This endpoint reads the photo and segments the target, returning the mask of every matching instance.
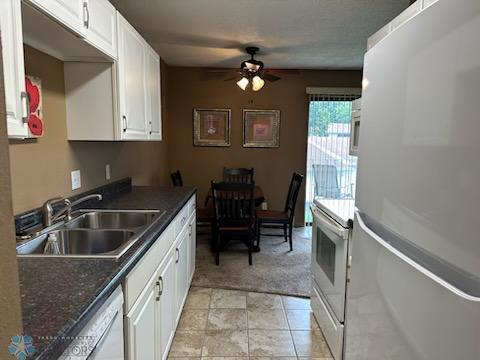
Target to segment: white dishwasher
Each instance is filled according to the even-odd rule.
[[[82,330],[79,335],[75,337],[59,359],[64,360],[120,360],[124,359],[123,311],[123,293],[120,285],[112,294]]]

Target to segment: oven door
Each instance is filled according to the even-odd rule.
[[[311,270],[315,281],[318,287],[340,322],[344,322],[344,313],[346,286],[346,279],[348,248],[348,242],[350,230],[343,227],[328,216],[316,207],[312,207],[313,220],[312,239],[312,249]]]

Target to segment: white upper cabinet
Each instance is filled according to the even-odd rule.
[[[81,37],[85,37],[86,32],[87,30],[86,25],[88,21],[89,11],[87,2],[83,0],[27,0],[27,2],[32,4],[55,20]]]
[[[118,36],[118,97],[120,124],[120,140],[161,140],[161,86],[160,59],[158,55],[145,41],[140,34],[117,12]]]
[[[87,29],[86,34],[86,40],[113,59],[117,59],[117,38],[116,34],[117,30],[117,16],[115,7],[107,0],[89,0],[87,4],[87,16],[85,24]]]
[[[145,44],[143,39],[133,27],[117,12],[118,18],[118,95],[121,124],[120,134],[120,138],[126,140],[147,139],[149,130],[147,129],[146,88],[146,71]]]
[[[139,34],[121,15],[117,12],[118,40],[118,58],[114,63],[66,62],[64,66],[67,116],[68,139],[79,141],[161,140],[161,86],[160,59],[158,55]]]
[[[27,138],[32,136],[27,125],[28,111],[28,98],[25,92],[25,75],[23,45],[27,44],[64,62],[65,88],[67,116],[68,140],[83,141],[162,140],[161,113],[161,80],[160,57],[143,38],[116,10],[107,0],[0,0],[0,23],[8,131],[10,138]]]
[[[27,118],[27,97],[25,91],[25,78],[22,33],[22,24],[20,4],[20,0],[0,0],[0,26],[2,45],[3,69],[7,119],[7,126],[8,136],[12,138],[25,138],[29,136],[29,132],[28,127],[25,121]]]
[[[25,22],[24,31],[25,43],[64,61],[81,61],[82,59],[104,61],[117,59],[116,10],[108,0],[24,0],[28,6],[23,6],[23,15]]]
[[[159,56],[151,47],[147,45],[146,52],[146,74],[147,96],[146,98],[147,102],[147,119],[149,127],[149,139],[154,140],[162,140],[161,115],[161,85],[160,64],[160,60]]]

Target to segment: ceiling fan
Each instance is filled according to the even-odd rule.
[[[298,73],[298,70],[281,70],[265,69],[263,62],[255,59],[255,55],[259,52],[259,47],[250,46],[245,48],[246,52],[251,56],[250,59],[246,60],[241,63],[240,68],[237,73],[242,76],[240,80],[237,81],[237,85],[243,90],[245,90],[251,82],[252,91],[258,91],[262,89],[265,84],[265,80],[272,82],[282,79],[273,73]],[[238,79],[238,75],[235,76],[224,80],[229,81]]]

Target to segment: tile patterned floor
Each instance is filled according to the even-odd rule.
[[[191,287],[169,355],[169,360],[292,360],[296,359],[305,360],[333,360],[331,354],[311,311],[308,299],[260,293]]]

